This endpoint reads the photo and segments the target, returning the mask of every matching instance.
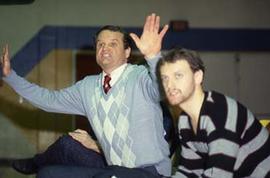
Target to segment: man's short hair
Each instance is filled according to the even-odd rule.
[[[102,27],[97,31],[97,33],[95,35],[94,39],[95,47],[96,47],[98,35],[103,31],[106,30],[114,32],[118,32],[122,34],[123,34],[123,38],[124,48],[125,49],[131,48],[131,44],[132,42],[131,38],[127,32],[122,28],[118,26],[111,25],[107,25]]]
[[[203,62],[200,57],[198,53],[192,50],[177,47],[172,49],[163,55],[158,63],[157,67],[157,71],[160,72],[160,67],[164,65],[166,63],[175,63],[175,62],[180,60],[184,60],[188,62],[192,71],[195,72],[199,70],[205,71],[205,67]]]

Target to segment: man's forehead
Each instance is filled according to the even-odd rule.
[[[115,38],[101,38],[96,40],[98,41],[96,42],[102,42],[106,41],[113,42],[121,42],[122,40]]]
[[[187,61],[185,60],[178,60],[174,62],[165,62],[161,67],[161,72],[164,73],[169,73],[177,71],[182,71],[184,69],[189,68],[189,65]]]
[[[123,34],[117,31],[103,30],[105,31],[99,32],[101,33],[97,36],[97,40],[105,39],[114,40],[118,40],[123,38]]]
[[[165,62],[164,65],[172,67],[177,67],[175,66],[181,67],[179,66],[184,67],[189,66],[189,63],[187,62],[188,61],[182,58],[180,58],[176,60],[171,62]]]

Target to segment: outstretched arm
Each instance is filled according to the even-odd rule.
[[[3,47],[2,51],[1,60],[1,64],[2,72],[5,78],[7,76],[11,73],[11,67],[9,55],[8,45],[5,45],[5,47]]]
[[[146,19],[141,37],[138,37],[136,34],[132,33],[130,35],[134,41],[136,45],[143,55],[144,55],[145,59],[150,59],[154,57],[159,53],[161,49],[162,43],[163,38],[169,27],[167,26],[169,25],[165,25],[161,31],[159,33],[160,23],[160,17],[153,13],[154,14],[148,15]]]
[[[50,90],[29,82],[23,78],[17,75],[15,71],[12,70],[9,55],[8,44],[3,49],[0,61],[2,73],[3,73],[3,80],[9,85],[21,96],[30,102],[34,105],[46,111],[51,112],[64,113],[73,114],[86,115],[84,110],[79,92],[80,88],[82,84],[79,82],[72,86],[61,90]]]

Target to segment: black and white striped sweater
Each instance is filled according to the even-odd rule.
[[[181,145],[180,163],[176,174],[172,177],[186,177],[190,178],[195,177],[213,177],[217,178],[242,177],[255,177],[257,178],[270,177],[270,140],[269,133],[259,122],[249,110],[238,102],[228,97],[213,91],[205,92],[205,98],[200,112],[200,116],[196,133],[193,131],[190,118],[185,112],[179,117],[178,128]]]

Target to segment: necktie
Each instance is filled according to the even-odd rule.
[[[104,79],[104,81],[103,88],[105,93],[107,94],[107,93],[110,89],[111,87],[109,83],[111,79],[112,78],[108,75],[106,75]]]

